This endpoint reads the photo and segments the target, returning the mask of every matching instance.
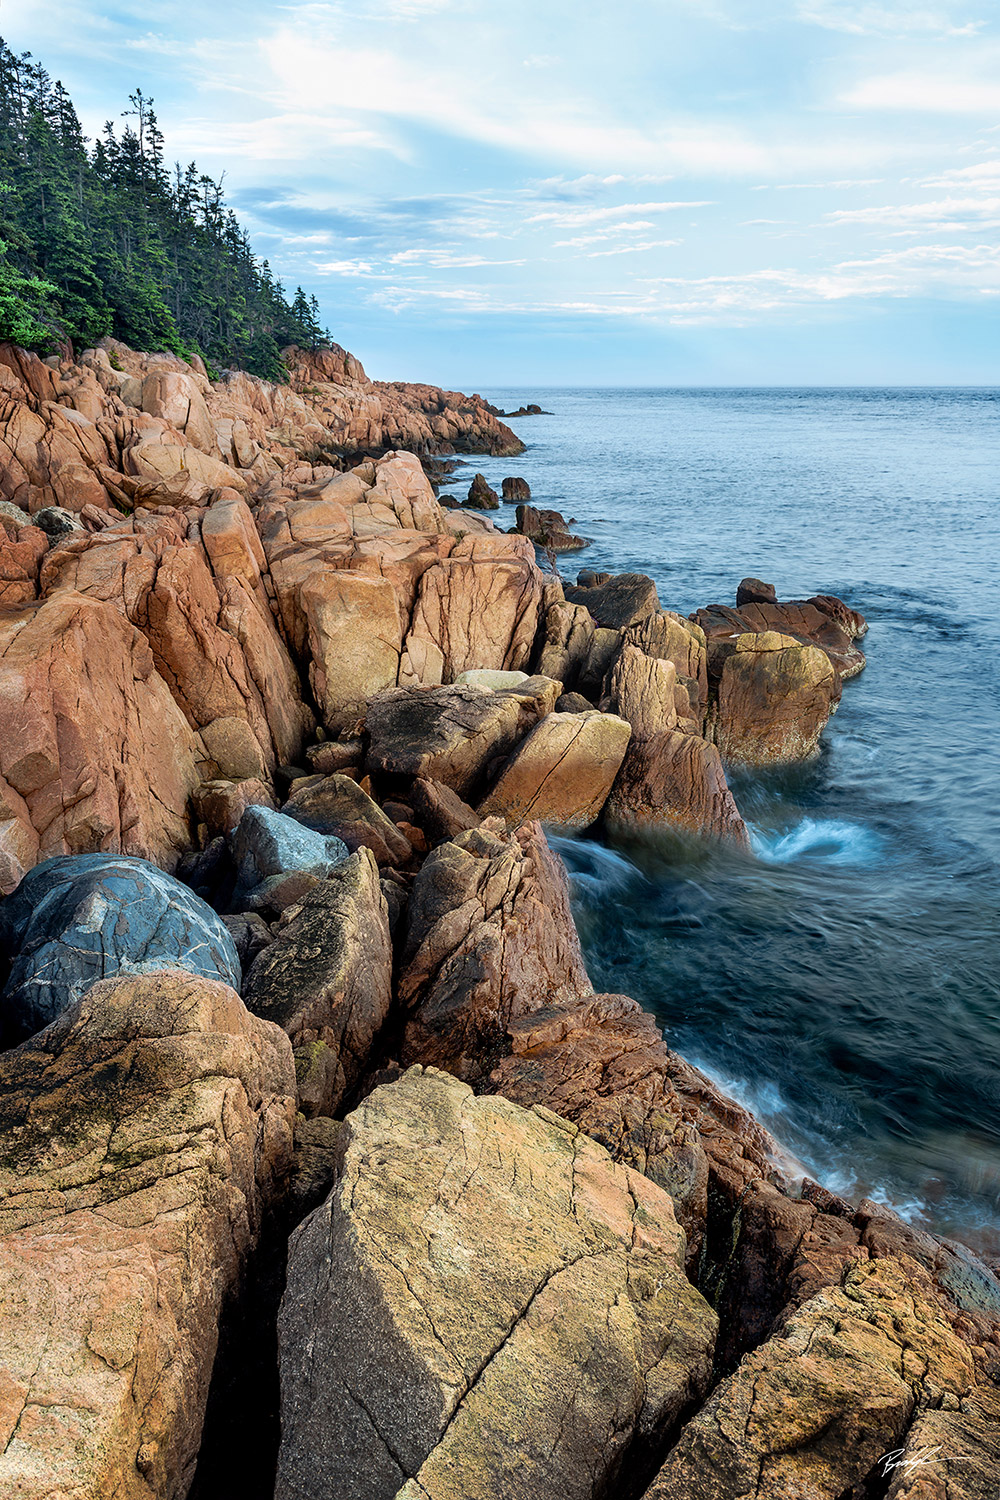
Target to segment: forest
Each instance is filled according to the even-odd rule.
[[[78,347],[90,346],[109,334],[142,351],[169,350],[187,359],[197,352],[211,368],[240,367],[274,381],[286,378],[279,350],[292,342],[310,348],[329,342],[316,301],[298,288],[291,298],[266,261],[256,258],[245,229],[225,202],[222,183],[199,171],[195,163],[168,166],[153,100],[137,88],[118,122],[108,121],[99,139],[88,142],[69,94],[29,52],[16,57],[0,37],[0,336],[47,355],[69,340]]]

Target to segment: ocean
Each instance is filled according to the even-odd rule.
[[[472,459],[446,488],[463,494],[477,468],[497,487],[506,474],[526,477],[536,504],[560,510],[593,545],[559,560],[566,581],[581,568],[649,573],[665,606],[686,614],[708,603],[734,604],[737,583],[749,574],[775,584],[780,600],[835,593],[868,617],[867,670],[846,686],[817,760],[789,770],[733,776],[733,791],[753,834],[753,858],[718,849],[613,848],[591,839],[555,840],[571,872],[576,916],[595,988],[632,994],[662,1022],[668,1042],[754,1111],[811,1176],[852,1199],[874,1196],[918,1224],[1000,1254],[1000,391],[989,389],[500,389],[483,393],[506,410],[535,400],[553,414],[512,421],[528,450],[518,459]],[[513,507],[493,519],[512,527]]]

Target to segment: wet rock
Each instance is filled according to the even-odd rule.
[[[341,774],[334,774],[306,785],[295,791],[283,807],[284,813],[318,832],[336,835],[352,853],[364,845],[372,850],[378,864],[407,864],[412,852],[407,839],[374,801],[350,778]]]
[[[361,1076],[374,1040],[388,1016],[391,1000],[392,956],[388,910],[372,852],[364,847],[343,862],[284,915],[284,924],[272,943],[256,959],[247,976],[243,994],[252,1012],[278,1024],[290,1036],[295,1054],[299,1107],[307,1115],[334,1113]]]
[[[530,501],[531,497],[530,485],[522,476],[504,478],[502,482],[502,498],[505,503],[518,503]]]
[[[825,652],[844,680],[859,674],[866,665],[864,654],[855,643],[855,637],[864,633],[866,626],[862,617],[840,601],[827,596],[816,596],[814,600],[785,603],[749,603],[737,610],[724,606],[712,605],[696,612],[692,619],[704,629],[710,655],[722,659],[740,634],[774,632],[792,637],[798,644],[817,647]],[[711,665],[714,676],[719,674],[714,661]]]
[[[470,506],[481,509],[499,509],[500,503],[496,491],[491,488],[483,474],[477,472],[472,481],[469,489],[466,503]]]
[[[590,544],[586,539],[571,534],[567,523],[560,512],[552,510],[539,510],[528,504],[519,504],[516,513],[516,531],[531,539],[534,544],[546,550],[558,553],[581,550]]]
[[[581,1500],[610,1491],[625,1464],[642,1466],[691,1400],[706,1389],[715,1317],[679,1269],[682,1240],[667,1196],[636,1173],[613,1164],[599,1146],[547,1111],[526,1111],[499,1098],[479,1097],[453,1078],[414,1068],[396,1083],[377,1089],[344,1124],[338,1179],[329,1198],[294,1234],[279,1327],[282,1380],[282,1440],[275,1500],[305,1500],[325,1492],[366,1500],[390,1500],[398,1494],[435,1500],[533,1500],[541,1494]]]
[[[376,695],[368,705],[366,727],[369,738],[367,766],[373,776],[387,778],[419,778],[440,781],[464,798],[475,793],[484,779],[489,761],[508,752],[523,730],[518,700],[511,695],[473,686],[452,686],[426,689],[400,688]]]
[[[749,850],[749,836],[727,784],[718,748],[699,736],[674,730],[666,730],[632,745],[604,807],[603,825],[610,837],[639,838],[666,832],[718,838]]]
[[[39,1037],[0,1058],[0,1310],[7,1333],[0,1347],[0,1492],[28,1500],[52,1500],[57,1495],[184,1498],[193,1478],[223,1307],[240,1284],[243,1268],[290,1167],[294,1094],[290,1048],[282,1032],[250,1015],[230,987],[175,971],[105,981],[93,987]]]
[[[15,892],[0,904],[0,943],[12,957],[11,970],[0,1004],[6,1037],[29,1036],[55,1019],[100,979],[164,969],[182,969],[205,978],[221,980],[239,990],[241,977],[240,964],[231,937],[218,916],[201,899],[169,875],[141,859],[92,854],[49,859],[30,871]]]
[[[338,838],[319,834],[292,818],[264,807],[250,806],[245,811],[238,826],[229,837],[229,849],[236,871],[236,885],[232,903],[235,910],[249,909],[266,900],[273,889],[273,883],[290,875],[304,875],[323,880],[341,861],[349,857],[346,845]]]
[[[571,913],[565,869],[552,854],[538,824],[530,824],[505,837],[488,825],[465,833],[431,851],[417,875],[410,894],[398,992],[408,1016],[402,1061],[430,1063],[472,1080],[482,1077],[507,1049],[506,1032],[511,1020],[549,1005],[558,1005],[592,992]]]
[[[453,791],[442,783],[427,779],[419,778],[414,782],[410,793],[414,816],[432,845],[455,838],[459,834],[479,826],[480,821],[479,815]]]
[[[928,1280],[894,1261],[878,1260],[852,1269],[841,1287],[826,1289],[800,1308],[780,1334],[744,1358],[737,1371],[719,1385],[703,1409],[688,1423],[645,1500],[719,1500],[724,1496],[753,1495],[763,1500],[789,1496],[836,1497],[864,1494],[885,1455],[901,1446],[915,1411],[944,1404],[954,1407],[970,1395],[976,1383],[970,1349],[954,1335],[936,1302]]]
[[[737,589],[736,604],[737,610],[750,603],[774,604],[778,602],[774,586],[755,578],[749,577],[742,580]]]
[[[533,819],[564,829],[583,831],[597,820],[626,752],[631,732],[626,720],[591,709],[583,714],[552,713],[543,718],[516,748],[478,809],[480,817],[499,816],[512,828]]]
[[[723,664],[715,701],[709,713],[706,733],[713,739],[726,763],[755,766],[789,763],[805,759],[815,752],[820,736],[839,697],[840,679],[828,656],[819,647],[802,645],[792,638],[771,631],[737,636]]]
[[[605,582],[587,587],[571,587],[564,590],[567,602],[585,605],[596,625],[612,629],[625,629],[661,609],[654,581],[646,575],[627,573],[611,577]]]

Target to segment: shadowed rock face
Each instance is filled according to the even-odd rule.
[[[289,1036],[295,1051],[299,1107],[306,1114],[334,1114],[363,1071],[375,1040],[388,1015],[392,999],[392,951],[387,904],[379,884],[378,869],[372,852],[364,847],[341,864],[285,914],[285,923],[274,941],[259,954],[246,977],[245,998],[250,1010],[280,1025]]]
[[[279,1029],[250,1015],[232,988],[177,971],[102,981],[37,1038],[0,1058],[0,1311],[5,1332],[0,1348],[0,1493],[29,1500],[113,1495],[123,1500],[184,1500],[192,1480],[224,1300],[235,1289],[265,1213],[290,1166],[294,1087],[289,1041]]]
[[[30,871],[13,895],[0,903],[0,941],[12,958],[11,972],[0,1002],[3,1033],[13,1040],[37,1032],[73,1004],[98,980],[161,969],[183,969],[208,979],[219,979],[238,989],[241,981],[240,963],[229,932],[215,912],[190,889],[144,860],[95,854],[50,859]]]
[[[397,1083],[378,1088],[343,1125],[338,1179],[330,1197],[294,1234],[279,1327],[282,1375],[282,1443],[275,1500],[312,1500],[326,1494],[365,1500],[426,1497],[430,1500],[535,1500],[540,1494],[585,1500],[604,1493],[626,1458],[641,1464],[708,1380],[716,1319],[680,1271],[683,1242],[667,1196],[639,1175],[612,1163],[602,1148],[547,1111],[527,1111],[497,1097],[477,1097],[454,1078],[415,1067]]]

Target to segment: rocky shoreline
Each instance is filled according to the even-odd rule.
[[[205,371],[111,343],[60,364],[0,345],[0,1028],[0,1495],[210,1500],[519,1500],[737,1500],[993,1500],[1000,1458],[1000,1286],[996,1267],[867,1201],[854,1206],[792,1173],[763,1127],[666,1046],[655,1020],[627,996],[593,993],[570,910],[567,878],[543,828],[629,840],[716,839],[753,858],[725,770],[796,762],[813,755],[846,680],[864,669],[862,615],[828,595],[783,604],[760,579],[688,618],[664,608],[649,577],[583,572],[571,587],[535,558],[569,527],[512,482],[518,529],[439,502],[422,463],[458,452],[517,453],[521,443],[484,401],[426,387],[373,384],[346,351],[287,351],[289,386]]]

